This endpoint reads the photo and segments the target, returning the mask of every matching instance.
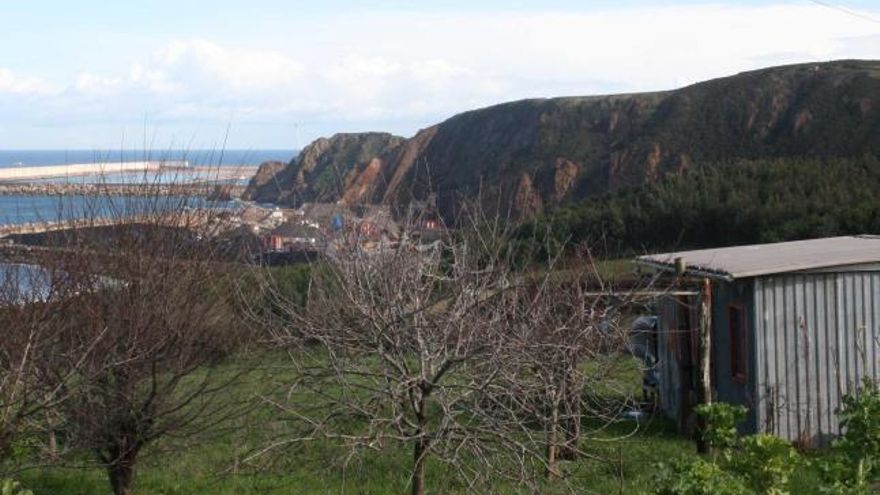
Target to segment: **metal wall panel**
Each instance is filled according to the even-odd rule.
[[[835,412],[843,395],[855,389],[865,375],[878,379],[880,351],[880,314],[880,272],[858,271],[855,272],[791,274],[756,278],[754,286],[754,340],[762,349],[755,349],[754,385],[758,398],[756,411],[757,429],[792,440],[825,444],[838,432],[838,421]]]
[[[698,303],[696,297],[663,296],[658,302],[658,360],[657,367],[660,378],[659,391],[661,409],[671,418],[675,419],[681,428],[687,428],[690,422],[690,404],[694,399],[693,357],[690,352],[693,347],[693,327],[698,320]]]
[[[681,388],[679,366],[676,350],[679,327],[677,315],[677,302],[671,297],[662,298],[658,307],[658,360],[659,384],[660,408],[671,418],[677,420],[681,401]]]
[[[755,310],[752,294],[752,279],[730,283],[715,283],[713,288],[712,303],[712,366],[713,370],[712,383],[715,401],[743,404],[749,407],[750,413],[741,430],[746,432],[754,430],[759,419],[753,406],[755,396],[754,389],[757,345],[751,332],[753,317]],[[746,380],[740,380],[733,376],[731,348],[731,325],[729,311],[732,306],[742,310],[743,323],[746,334],[745,339],[744,357],[746,369]]]

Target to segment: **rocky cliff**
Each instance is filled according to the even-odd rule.
[[[277,198],[281,193],[282,185],[276,181],[276,175],[288,165],[280,161],[267,161],[260,164],[255,174],[251,179],[242,196],[250,199],[255,197],[266,198]]]
[[[355,133],[351,134],[337,134],[329,138],[319,138],[301,150],[298,156],[285,166],[280,166],[275,162],[264,163],[250,182],[243,198],[253,200],[297,207],[304,202],[334,202],[346,197],[353,203],[369,202],[378,183],[375,176],[383,167],[379,157],[401,145],[406,139],[386,133]]]
[[[705,82],[672,91],[622,95],[522,100],[464,113],[423,130],[409,139],[378,133],[342,134],[312,142],[296,159],[267,178],[270,168],[254,179],[249,198],[294,205],[309,200],[400,204],[436,191],[441,210],[450,215],[462,198],[482,197],[487,204],[510,205],[518,214],[531,215],[568,202],[682,173],[695,163],[704,164],[743,158],[798,157],[842,157],[880,154],[880,61],[840,61],[769,68]]]

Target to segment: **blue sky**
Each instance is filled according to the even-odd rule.
[[[288,148],[302,145],[315,137],[341,131],[385,130],[405,135],[464,110],[518,98],[660,90],[768,65],[847,58],[880,58],[880,0],[701,2],[521,0],[455,1],[340,1],[298,2],[275,0],[35,1],[0,3],[0,149],[44,148],[75,149],[109,149],[138,146],[145,138],[159,148],[175,144],[206,148],[219,144],[229,127],[228,147]]]

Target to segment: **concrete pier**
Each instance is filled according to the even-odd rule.
[[[0,183],[0,195],[53,196],[149,196],[186,195],[213,198],[220,195],[238,199],[244,191],[246,186],[240,185],[209,182],[201,182],[158,184],[87,184],[65,183],[26,183]]]
[[[106,175],[124,173],[157,171],[164,169],[187,168],[188,161],[138,161],[136,162],[120,162],[85,164],[77,164],[46,166],[37,166],[0,168],[0,181],[12,181],[45,179],[82,176],[87,175]]]
[[[256,170],[254,166],[228,167],[188,167],[186,162],[152,162],[132,162],[108,164],[88,164],[36,167],[0,168],[0,195],[92,195],[96,194],[117,195],[172,195],[181,194],[201,196],[215,196],[219,194],[239,198],[246,187],[240,181],[252,177]],[[64,180],[80,176],[79,180]]]
[[[0,245],[9,246],[14,243],[5,242],[9,236],[45,233],[81,229],[107,227],[111,226],[142,223],[147,225],[194,229],[204,229],[209,227],[214,214],[207,210],[194,209],[184,212],[149,212],[124,216],[113,217],[81,218],[58,221],[45,221],[6,225],[0,225]]]

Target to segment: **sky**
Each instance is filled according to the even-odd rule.
[[[297,149],[315,138],[335,133],[374,130],[409,136],[458,112],[523,98],[636,92],[670,89],[747,70],[776,65],[847,58],[880,59],[880,0],[702,1],[588,0],[374,1],[358,0],[153,0],[0,0],[0,149],[109,149],[151,147]]]

